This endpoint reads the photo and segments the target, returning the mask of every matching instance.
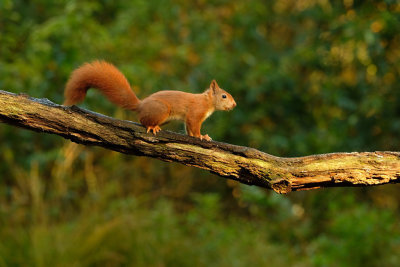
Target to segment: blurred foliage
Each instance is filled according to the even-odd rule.
[[[232,112],[217,112],[204,123],[203,130],[216,140],[253,147],[278,156],[295,156],[342,151],[398,150],[400,123],[399,83],[400,67],[400,5],[397,1],[309,0],[251,1],[230,0],[162,1],[1,0],[0,8],[0,89],[52,100],[61,104],[64,85],[70,72],[85,61],[99,58],[111,61],[127,76],[139,98],[166,88],[200,93],[214,79],[234,96],[238,105]],[[341,188],[295,193],[286,196],[224,180],[201,170],[145,158],[127,156],[99,148],[79,146],[55,136],[18,129],[2,123],[0,130],[0,266],[131,266],[311,266],[398,266],[400,262],[399,186],[391,185],[373,188]],[[96,92],[90,91],[83,107],[118,118],[136,120],[135,115],[115,107]],[[168,128],[183,133],[181,124],[172,123]]]

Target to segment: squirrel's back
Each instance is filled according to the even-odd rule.
[[[93,61],[93,62],[85,64],[73,71],[66,85],[64,93],[65,98],[64,105],[72,105],[84,100],[86,93],[89,88],[96,88],[109,99],[109,100],[117,105],[127,109],[135,110],[137,107],[140,101],[133,92],[125,76],[113,65],[104,61]]]

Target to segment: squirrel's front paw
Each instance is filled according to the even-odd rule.
[[[211,136],[210,138],[208,134],[205,135],[201,135],[200,137],[200,141],[201,140],[211,141],[212,140]]]

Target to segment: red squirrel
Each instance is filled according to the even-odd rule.
[[[210,87],[200,94],[195,94],[178,91],[159,91],[141,100],[136,96],[125,76],[113,65],[104,61],[92,61],[94,62],[84,64],[73,71],[66,85],[64,93],[65,98],[64,105],[73,105],[84,100],[86,93],[89,88],[96,88],[113,103],[126,109],[138,112],[139,122],[146,127],[147,133],[151,131],[154,135],[162,129],[159,126],[171,120],[180,120],[184,121],[188,135],[209,141],[212,139],[207,135],[201,135],[200,129],[203,122],[208,117],[216,110],[232,110],[236,105],[236,103],[231,95],[224,90],[220,88],[215,80],[211,82]]]

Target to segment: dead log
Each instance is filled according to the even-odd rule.
[[[287,193],[291,191],[319,188],[323,187],[379,185],[400,182],[400,152],[371,152],[335,153],[293,158],[276,157],[252,148],[212,141],[210,142],[168,131],[162,131],[155,136],[151,134],[147,134],[140,124],[128,121],[120,120],[82,109],[75,106],[69,107],[56,104],[46,99],[40,99],[32,98],[26,95],[18,95],[0,90],[0,121],[9,124],[40,132],[56,134],[79,144],[100,146],[112,150],[127,154],[150,157],[169,162],[178,162],[182,164],[207,170],[222,177],[235,180],[243,183],[272,189],[279,193]]]

